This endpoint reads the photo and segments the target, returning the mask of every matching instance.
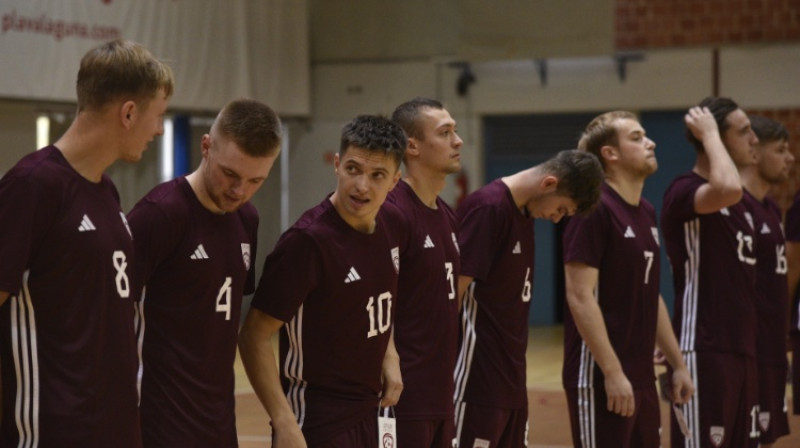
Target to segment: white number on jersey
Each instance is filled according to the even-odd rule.
[[[225,318],[226,320],[230,320],[231,307],[231,291],[232,277],[226,277],[225,281],[219,291],[215,301],[216,303],[216,312],[224,312],[226,317]]]
[[[117,291],[121,298],[128,298],[130,294],[130,287],[128,277],[126,273],[127,264],[125,252],[118,250],[113,252],[112,257],[113,264],[117,272],[115,280]]]
[[[456,298],[455,285],[455,281],[453,271],[453,266],[452,262],[445,262],[446,279],[449,283],[450,291],[448,295],[448,299],[452,300]]]
[[[391,315],[392,297],[391,293],[387,291],[379,295],[377,302],[374,300],[374,296],[370,297],[366,308],[370,322],[370,329],[367,334],[367,337],[370,338],[386,332],[391,327]]]
[[[783,275],[787,274],[787,259],[785,253],[785,245],[781,244],[776,246],[776,254],[777,260],[775,273]]]
[[[746,245],[748,253],[752,254],[753,248],[753,237],[749,235],[745,235],[740,231],[737,232],[738,248],[738,257],[740,261],[750,265],[756,265],[756,259],[752,257],[745,256],[744,251]]]
[[[760,437],[760,432],[757,426],[757,419],[759,411],[759,407],[760,406],[756,405],[751,408],[750,416],[751,420],[751,430],[749,436],[752,439]]]
[[[529,302],[531,298],[532,287],[530,279],[530,268],[527,268],[526,272],[522,291],[521,298],[523,302]]]
[[[646,251],[643,251],[646,262],[646,269],[644,281],[644,284],[649,284],[649,276],[653,263],[654,257],[654,253],[651,251],[644,250]]]

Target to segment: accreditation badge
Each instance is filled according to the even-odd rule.
[[[378,448],[396,448],[396,420],[394,415],[394,411],[392,407],[378,408]]]

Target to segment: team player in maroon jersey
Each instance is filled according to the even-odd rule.
[[[265,104],[253,100],[241,99],[228,103],[217,116],[209,132],[201,140],[202,161],[194,172],[156,187],[137,203],[127,217],[134,237],[136,278],[144,287],[139,306],[142,318],[139,337],[142,344],[141,414],[144,447],[184,446],[238,447],[234,411],[234,363],[240,319],[242,296],[255,290],[254,264],[258,218],[257,210],[249,201],[267,177],[280,149],[281,125],[276,113]]]
[[[757,418],[760,433],[760,444],[761,448],[770,447],[780,437],[789,433],[785,388],[788,369],[786,354],[789,298],[788,297],[786,247],[781,222],[781,212],[778,206],[767,194],[771,186],[788,180],[795,159],[788,147],[788,132],[781,124],[762,116],[750,116],[751,126],[759,141],[755,148],[756,164],[743,167],[740,172],[744,188],[744,201],[753,216],[756,231],[757,305],[758,316],[757,347],[759,407]]]
[[[696,161],[692,170],[675,178],[664,194],[661,224],[667,253],[672,268],[676,299],[673,326],[697,392],[688,403],[682,406],[691,435],[685,438],[679,429],[674,415],[671,436],[672,446],[725,447],[754,447],[758,444],[756,348],[756,278],[755,229],[752,215],[742,201],[742,186],[738,168],[755,163],[753,147],[757,142],[748,118],[735,102],[727,98],[709,97],[686,114],[687,136],[696,149]]]
[[[657,170],[654,142],[648,138],[634,114],[626,111],[615,111],[600,115],[589,123],[579,143],[579,148],[597,156],[603,165],[605,176],[600,203],[589,216],[570,218],[563,235],[566,288],[565,338],[563,380],[567,395],[574,446],[580,447],[657,447],[660,443],[660,417],[652,355],[654,346],[659,346],[673,367],[671,395],[676,403],[686,403],[693,392],[693,386],[672,329],[667,309],[659,294],[659,272],[660,244],[654,208],[642,195],[645,179]]]
[[[2,376],[2,423],[0,446],[49,447],[141,447],[136,381],[137,351],[133,325],[133,244],[116,188],[104,172],[116,160],[139,161],[149,141],[163,132],[162,122],[173,87],[172,70],[135,42],[118,40],[90,49],[81,60],[77,81],[77,115],[64,135],[55,143],[21,159],[0,181],[0,316]]]
[[[462,267],[459,279],[459,296],[463,296],[463,308],[461,314],[461,345],[455,372],[456,433],[459,447],[518,447],[527,445],[528,419],[526,377],[526,356],[529,308],[532,295],[534,251],[534,218],[547,219],[557,223],[563,217],[587,211],[598,202],[603,178],[602,167],[594,155],[576,150],[566,150],[541,164],[492,182],[469,195],[457,210],[460,225],[459,240]]]
[[[240,351],[251,384],[270,416],[273,430],[273,446],[359,447],[376,445],[378,438],[377,420],[379,406],[396,405],[401,386],[396,352],[390,342],[395,311],[399,262],[398,210],[383,201],[401,177],[400,165],[407,143],[406,135],[397,124],[383,117],[361,115],[343,127],[340,149],[333,162],[338,181],[335,192],[306,213],[282,236],[269,256],[240,336]],[[280,335],[280,376],[272,349],[271,336],[282,328]]]
[[[800,415],[800,296],[797,291],[800,283],[800,190],[795,195],[792,203],[786,213],[785,222],[786,253],[788,269],[787,278],[790,306],[789,313],[789,341],[793,355],[791,368],[792,376],[792,411],[794,415]]]
[[[399,282],[395,317],[394,340],[399,357],[403,381],[402,398],[395,407],[398,438],[402,446],[441,448],[451,448],[454,435],[453,410],[453,375],[458,339],[457,276],[461,268],[457,240],[457,219],[454,212],[438,195],[445,186],[446,176],[461,170],[460,150],[463,143],[456,131],[456,123],[439,101],[423,98],[417,98],[397,106],[391,118],[406,131],[408,142],[404,160],[406,175],[386,198],[402,212],[403,223],[409,230],[408,242],[401,249]]]

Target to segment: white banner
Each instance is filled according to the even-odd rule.
[[[49,101],[75,101],[75,81],[80,59],[87,50],[103,42],[117,38],[129,39],[142,43],[157,57],[168,62],[175,72],[176,88],[170,107],[191,110],[216,111],[229,100],[242,96],[258,99],[268,103],[282,116],[302,116],[310,114],[307,0],[1,0],[0,8],[0,97]]]

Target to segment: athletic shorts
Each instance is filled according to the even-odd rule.
[[[527,405],[518,409],[505,409],[462,402],[456,408],[456,428],[459,448],[516,448],[528,446],[528,409]]]
[[[759,382],[758,386],[759,398],[759,410],[757,420],[760,432],[760,443],[765,444],[773,443],[780,437],[789,434],[788,415],[788,410],[786,398],[786,386],[787,372],[786,368],[762,364],[758,366]]]
[[[566,390],[572,433],[573,445],[578,448],[619,448],[656,447],[660,446],[660,412],[657,389],[654,382],[650,387],[634,390],[635,409],[633,417],[624,417],[608,410],[606,393],[603,387],[581,388],[570,388]]]
[[[450,418],[436,420],[397,420],[397,435],[399,446],[408,447],[431,448],[452,448],[455,435],[454,419]]]
[[[365,418],[349,429],[330,438],[330,440],[312,444],[308,444],[308,448],[358,448],[378,446],[378,433],[377,412],[367,418]]]
[[[759,431],[757,423],[758,401],[758,380],[755,358],[735,354],[711,352],[684,352],[684,358],[695,385],[696,391],[689,403],[681,406],[691,433],[690,442],[686,443],[683,435],[679,428],[675,415],[671,412],[671,444],[673,448],[682,448],[688,446],[703,448],[740,448],[757,448],[759,441]]]

